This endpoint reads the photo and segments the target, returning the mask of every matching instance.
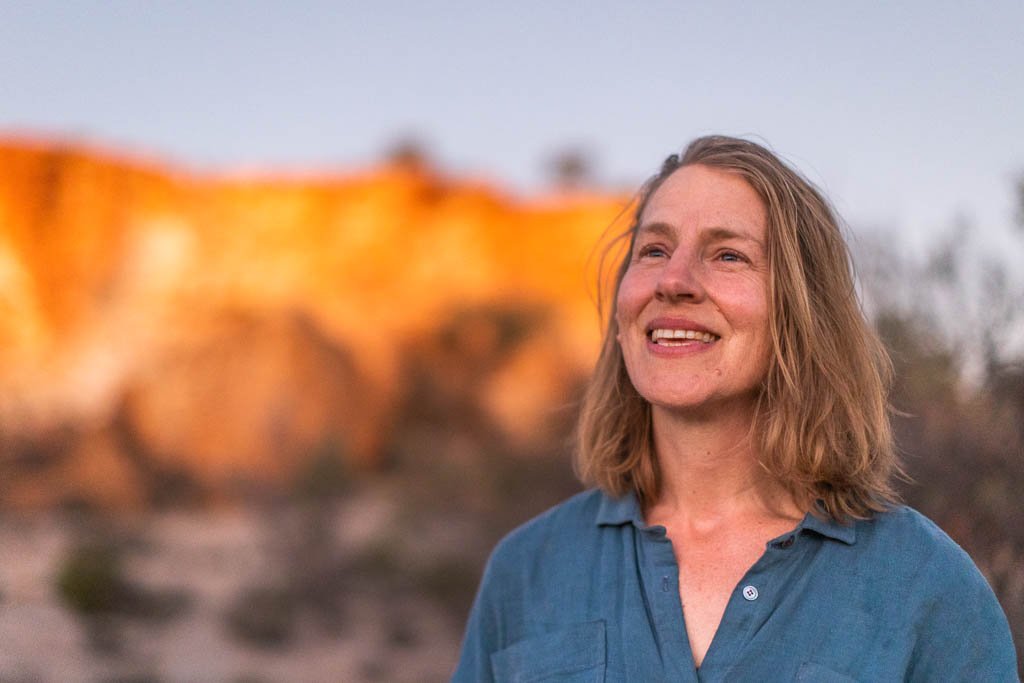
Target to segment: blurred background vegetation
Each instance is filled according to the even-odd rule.
[[[492,188],[442,178],[413,144],[402,143],[383,167],[353,178],[221,182],[107,158],[92,151],[9,145],[0,156],[0,280],[3,286],[0,430],[0,681],[326,680],[445,681],[458,653],[462,626],[488,551],[511,528],[578,490],[568,459],[576,406],[600,333],[586,281],[587,257],[629,197],[587,191],[587,159],[571,150],[551,161],[557,190],[532,204],[511,200]],[[1016,185],[1021,213],[1016,251],[992,253],[968,223],[955,221],[924,250],[911,251],[890,231],[851,230],[863,298],[896,363],[895,423],[908,474],[903,496],[962,544],[990,579],[1024,652],[1024,513],[1017,498],[1024,485],[1024,293],[1017,264],[1024,255],[1024,188]]]

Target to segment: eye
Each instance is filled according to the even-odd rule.
[[[637,250],[637,258],[660,258],[668,256],[668,251],[663,246],[656,244],[651,244],[643,245]]]
[[[744,262],[747,260],[741,253],[731,250],[723,250],[717,256],[718,260],[726,262]]]

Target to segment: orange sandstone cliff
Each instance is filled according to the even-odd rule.
[[[511,441],[527,441],[543,433],[552,410],[562,405],[595,360],[599,329],[591,285],[595,247],[623,210],[626,197],[577,194],[522,202],[479,183],[450,180],[416,166],[391,165],[351,175],[238,178],[192,174],[73,146],[12,141],[0,144],[0,506],[36,507],[76,501],[113,507],[151,504],[185,487],[209,492],[281,484],[325,447],[357,467],[378,465],[400,412],[416,401],[425,374],[433,390],[470,402]]]

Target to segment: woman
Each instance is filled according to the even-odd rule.
[[[613,309],[580,419],[577,469],[586,483],[596,485],[520,528],[503,540],[489,561],[470,619],[455,681],[1017,681],[1015,654],[1006,619],[987,584],[966,554],[930,521],[897,503],[889,480],[897,470],[888,413],[889,362],[856,300],[848,252],[831,209],[814,187],[765,149],[748,141],[716,136],[693,141],[681,158],[673,154],[642,192],[616,282]]]

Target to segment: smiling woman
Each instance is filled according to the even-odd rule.
[[[1016,680],[1015,654],[1005,617],[984,579],[964,552],[925,517],[898,504],[889,480],[897,471],[888,412],[889,361],[856,300],[848,252],[830,206],[815,188],[763,147],[743,140],[716,136],[695,140],[681,157],[672,155],[642,192],[618,275],[602,351],[581,410],[577,464],[583,482],[597,485],[509,534],[490,558],[469,622],[456,681],[761,681]]]
[[[617,340],[632,384],[655,411],[710,410],[720,419],[728,410],[749,414],[758,400],[756,390],[768,369],[767,315],[768,273],[764,203],[740,176],[696,164],[681,168],[664,181],[645,207],[618,292],[616,307]]]

